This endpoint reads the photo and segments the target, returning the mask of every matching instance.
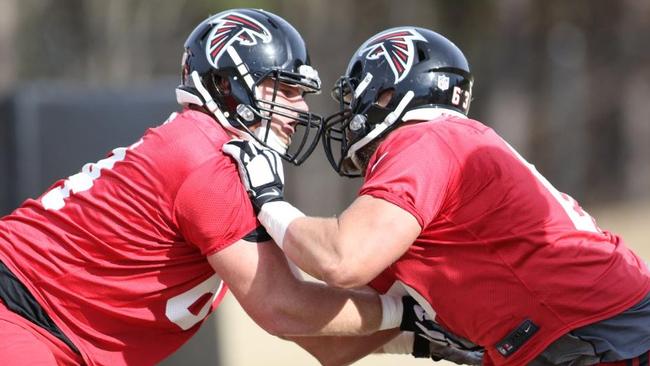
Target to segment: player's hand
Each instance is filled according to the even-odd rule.
[[[412,355],[417,358],[426,358],[431,357],[434,361],[447,360],[462,365],[481,365],[483,357],[484,349],[463,338],[455,335],[428,317],[423,308],[411,296],[406,296],[402,298],[403,306],[403,316],[400,329],[406,331],[411,331],[415,333],[415,337]]]
[[[231,156],[237,163],[241,179],[250,196],[252,202],[258,213],[264,203],[275,201],[284,200],[283,194],[284,182],[283,166],[279,155],[274,151],[270,149],[257,146],[254,142],[237,139],[233,139],[224,145],[222,149],[224,153]]]

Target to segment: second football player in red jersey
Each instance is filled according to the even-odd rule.
[[[404,27],[387,30],[370,38],[354,53],[346,72],[333,91],[342,111],[327,120],[324,138],[326,152],[335,170],[343,175],[365,177],[358,198],[337,218],[306,217],[279,196],[272,200],[253,199],[260,208],[259,219],[290,259],[308,272],[338,287],[353,287],[368,283],[381,292],[400,289],[414,297],[429,315],[447,329],[485,349],[484,365],[588,365],[634,359],[647,365],[650,346],[650,274],[646,265],[615,234],[600,229],[592,218],[571,197],[558,191],[530,164],[491,129],[467,116],[472,95],[473,78],[464,54],[445,37],[424,28]],[[250,192],[266,191],[248,180],[258,180],[274,169],[252,153],[241,163]]]

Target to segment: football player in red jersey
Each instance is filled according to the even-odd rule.
[[[291,271],[284,255],[260,228],[234,161],[222,152],[222,145],[234,137],[248,139],[297,164],[304,160],[318,142],[323,120],[307,110],[303,95],[320,90],[319,76],[310,64],[304,42],[298,32],[282,18],[261,10],[239,9],[216,14],[198,25],[186,41],[182,64],[182,83],[177,89],[177,99],[185,108],[129,146],[116,148],[105,159],[84,165],[81,172],[55,183],[40,197],[28,201],[0,221],[0,355],[3,365],[154,365],[184,344],[219,303],[228,286],[247,313],[261,326],[275,335],[319,335],[364,334],[368,337],[349,338],[334,352],[316,353],[324,363],[348,361],[368,353],[396,335],[401,318],[400,301],[368,292],[343,290],[298,280]],[[338,338],[328,338],[312,347],[324,346]],[[387,303],[395,306],[391,312],[382,309]]]
[[[573,198],[557,190],[530,164],[490,128],[467,117],[472,95],[473,78],[465,56],[451,41],[431,30],[411,27],[389,29],[370,38],[354,53],[345,74],[332,91],[341,111],[327,119],[323,141],[332,167],[343,176],[365,176],[358,198],[337,218],[307,217],[280,196],[266,199],[274,166],[264,163],[263,154],[227,146],[244,171],[242,178],[260,211],[258,218],[285,253],[299,267],[330,284],[347,289],[369,283],[379,292],[403,291],[411,295],[428,314],[448,330],[485,349],[484,365],[587,365],[612,362],[647,365],[650,346],[650,274],[646,265],[615,234],[601,229]],[[284,187],[275,180],[273,189],[280,193]]]

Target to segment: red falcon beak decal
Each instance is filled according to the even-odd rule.
[[[206,44],[206,55],[212,66],[216,68],[219,60],[228,47],[234,43],[237,43],[244,46],[253,46],[257,44],[259,38],[264,44],[270,42],[272,37],[268,29],[256,20],[238,12],[231,12],[209,21],[215,25],[208,36]]]
[[[415,55],[414,50],[414,41],[427,41],[414,29],[408,27],[403,29],[391,30],[385,33],[381,33],[369,41],[359,54],[360,56],[367,52],[366,58],[370,60],[375,60],[384,57],[395,75],[395,84],[401,81],[409,72],[413,64]]]

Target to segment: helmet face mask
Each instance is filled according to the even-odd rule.
[[[301,163],[311,154],[318,142],[322,127],[322,117],[280,101],[281,85],[298,89],[303,95],[320,92],[320,80],[317,73],[311,66],[303,39],[291,25],[276,15],[257,9],[236,9],[217,14],[200,23],[187,39],[182,64],[181,84],[177,89],[177,99],[182,105],[191,104],[201,106],[214,115],[222,126],[242,138],[253,139],[262,145],[274,149],[285,159],[297,165]],[[289,123],[295,131],[291,137],[292,143],[288,146],[271,130],[280,118]],[[262,89],[269,85],[268,80],[272,81],[272,95],[262,98]]]
[[[401,27],[387,30],[372,37],[355,52],[349,64],[345,75],[338,80],[332,91],[333,98],[339,102],[339,111],[328,117],[325,122],[323,141],[327,157],[334,169],[340,174],[346,176],[359,176],[364,173],[369,155],[367,150],[360,153],[370,142],[380,139],[399,126],[402,119],[412,120],[410,112],[419,109],[442,108],[466,115],[469,109],[473,79],[464,55],[455,45],[441,35],[426,29],[410,27]]]

